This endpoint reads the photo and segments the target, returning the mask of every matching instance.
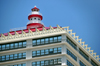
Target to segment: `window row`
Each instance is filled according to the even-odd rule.
[[[70,66],[74,66],[68,59],[67,61],[67,65]]]
[[[79,52],[88,62],[89,60],[89,58],[87,54],[85,54],[79,47]]]
[[[14,54],[8,55],[0,56],[0,62],[11,61],[13,60],[24,59],[26,58],[26,53],[16,53],[18,54]]]
[[[100,66],[98,65],[92,60],[91,59],[91,64],[94,66]]]
[[[10,50],[15,49],[22,48],[26,47],[26,41],[21,41],[23,42],[19,42],[7,44],[0,45],[0,51]]]
[[[56,54],[61,53],[61,47],[57,47],[59,48],[54,48],[41,50],[35,51],[32,52],[32,57],[41,56],[45,55]]]
[[[55,37],[50,37],[38,39],[34,39],[33,42],[32,40],[33,46],[41,45],[54,43],[61,42],[61,38],[62,40],[61,36],[53,36]]]
[[[9,66],[26,66],[26,64],[24,62],[23,64],[19,64],[11,65]]]
[[[79,61],[80,66],[87,66],[81,61]]]
[[[74,43],[67,37],[67,41],[76,51],[77,49],[77,45]]]
[[[46,66],[51,65],[49,66],[54,65],[61,65],[61,58],[57,58],[59,59],[54,59],[41,61],[34,62],[33,61],[32,66]]]
[[[77,61],[77,57],[71,52],[67,49],[67,54],[71,56],[75,61]]]

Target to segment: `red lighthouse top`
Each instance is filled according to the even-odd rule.
[[[34,28],[40,28],[45,26],[41,23],[42,18],[42,14],[39,13],[39,9],[35,6],[35,7],[31,9],[32,11],[30,15],[29,14],[28,18],[30,21],[27,25],[27,29]]]

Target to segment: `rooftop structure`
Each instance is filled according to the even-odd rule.
[[[43,18],[41,14],[40,15],[39,10],[36,6],[30,10],[32,10],[32,13],[28,16],[29,22],[27,25],[26,29],[14,31],[7,32],[9,33],[0,34],[0,66],[100,66],[100,60],[99,55],[96,55],[87,44],[86,46],[85,42],[82,42],[82,39],[79,39],[79,36],[75,36],[76,33],[73,33],[72,30],[69,30],[69,26],[67,27],[60,27],[58,24],[57,27],[55,27],[49,26],[51,27],[45,27],[41,22],[41,21]]]

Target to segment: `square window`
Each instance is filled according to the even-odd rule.
[[[23,42],[23,47],[26,47],[26,41]]]
[[[45,38],[45,44],[48,44],[49,42],[49,38]]]
[[[2,57],[2,61],[3,61],[7,60],[5,58],[7,57],[3,56]]]
[[[14,54],[14,59],[17,59],[18,58],[18,54]]]
[[[49,61],[47,60],[45,60],[45,65],[49,65]]]
[[[1,44],[0,47],[0,52],[2,49],[1,48]]]
[[[41,61],[41,66],[44,66],[44,61]]]
[[[10,44],[10,49],[14,49],[14,44],[12,44],[14,43]]]
[[[54,53],[57,53],[57,48],[54,48]]]
[[[33,51],[32,54],[32,56],[36,56],[36,51]]]
[[[54,37],[54,42],[57,42],[57,37]]]
[[[21,64],[18,64],[18,66],[21,66]]]
[[[37,40],[37,45],[40,45],[40,39]]]
[[[10,55],[10,60],[13,60],[13,55],[14,54]]]
[[[13,65],[16,66],[18,65]]]
[[[41,44],[44,44],[44,39],[41,39]]]
[[[6,55],[6,60],[9,60],[9,55]]]
[[[37,40],[33,40],[32,42],[34,47],[35,46],[37,42],[35,41]]]
[[[41,55],[40,54],[40,50],[37,51],[37,56]]]
[[[49,52],[47,48],[45,51],[45,54],[49,54]]]
[[[2,45],[2,50],[5,50],[5,45]]]
[[[54,64],[57,64],[57,59],[54,59]]]
[[[61,63],[61,58],[59,58],[58,61],[58,63]]]
[[[0,56],[0,63],[2,60],[2,56]]]
[[[19,53],[18,56],[18,58],[22,58],[22,53]]]
[[[23,58],[26,58],[26,53],[23,53]]]
[[[22,45],[22,42],[19,42],[19,46],[21,49]]]
[[[58,52],[62,52],[60,51],[62,50],[60,46],[58,49]]]
[[[44,50],[41,50],[41,55],[44,55]]]
[[[50,37],[52,38],[48,38],[50,39],[50,43],[53,43],[53,37]]]
[[[53,49],[49,49],[49,54],[53,54]]]
[[[22,66],[26,66],[25,62],[23,65],[22,63]]]
[[[36,66],[36,62],[34,62],[33,61],[32,66]]]
[[[9,44],[6,44],[6,50],[10,49],[10,48]]]
[[[55,64],[52,62],[54,62],[52,58],[50,61],[50,65],[51,65]]]
[[[18,48],[18,43],[15,43],[15,48]]]
[[[61,38],[62,40],[61,36],[58,36],[58,41],[61,42]]]

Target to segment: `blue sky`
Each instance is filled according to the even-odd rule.
[[[81,41],[85,41],[85,44],[88,44],[89,48],[90,46],[92,50],[98,54],[96,55],[100,55],[100,28],[99,30],[100,26],[100,0],[0,0],[0,33],[5,33],[9,32],[9,30],[13,28],[17,28],[26,26],[27,22],[29,22],[28,18],[28,14],[30,13],[32,8],[36,5],[40,10],[40,14],[41,12],[43,16],[43,20],[42,21],[47,27],[52,26],[53,26],[53,27],[57,25],[57,24],[63,27],[68,26],[69,26],[71,27],[69,28],[74,30],[72,31],[76,33],[76,36],[81,36],[78,38],[82,38],[83,40]]]

